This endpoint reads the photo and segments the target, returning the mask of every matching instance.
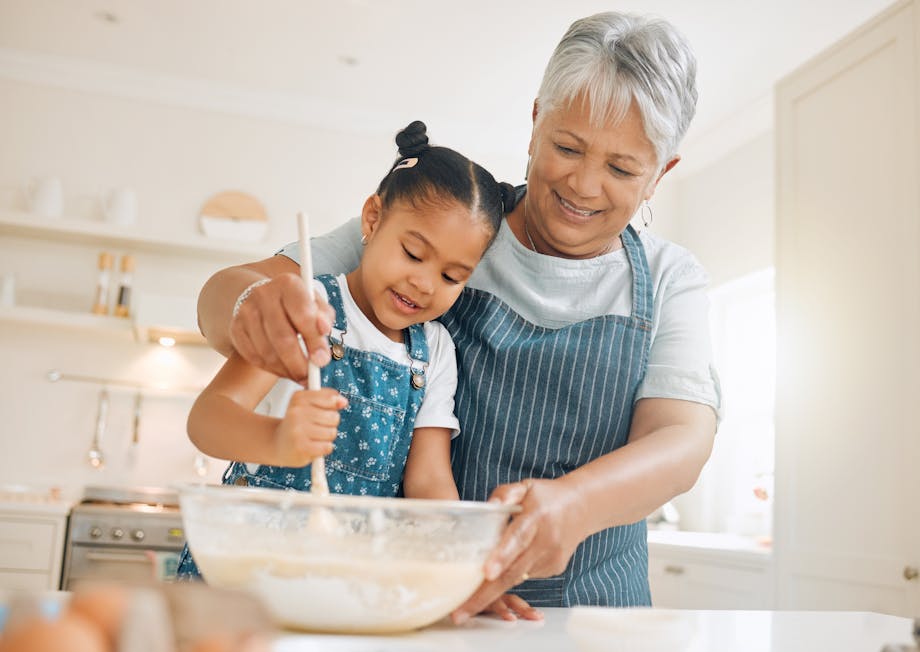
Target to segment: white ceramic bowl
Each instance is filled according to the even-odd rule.
[[[482,565],[516,508],[478,502],[438,501],[335,495],[320,498],[303,492],[222,486],[194,486],[179,489],[181,511],[190,549],[206,582],[217,587],[245,589],[258,595],[281,626],[316,631],[351,633],[391,633],[421,628],[446,616],[470,596],[483,579]]]

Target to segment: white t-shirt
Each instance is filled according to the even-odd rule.
[[[455,346],[445,326],[433,321],[422,324],[429,349],[429,359],[425,374],[426,378],[425,395],[417,415],[414,427],[438,427],[452,430],[452,436],[459,434],[459,422],[454,412],[454,396],[457,384],[457,370]],[[341,274],[336,277],[339,284],[347,328],[344,342],[347,347],[380,354],[408,367],[411,362],[405,343],[393,341],[380,332],[358,307],[349,291],[345,275]],[[279,379],[266,397],[265,411],[272,416],[283,417],[293,393],[303,387],[289,379]],[[314,280],[314,287],[319,294],[326,298],[325,288],[321,282]]]
[[[623,248],[593,259],[575,260],[543,255],[532,251],[519,242],[505,221],[501,226],[495,241],[471,276],[467,286],[492,293],[524,318],[539,326],[557,328],[602,315],[631,315],[632,271]],[[652,340],[647,371],[635,398],[671,398],[707,404],[721,417],[721,389],[713,364],[709,325],[708,276],[696,258],[685,249],[645,231],[640,232],[652,279],[654,300]],[[356,268],[361,255],[360,218],[354,218],[332,232],[312,239],[311,246],[315,273],[336,273]],[[298,243],[291,243],[278,252],[299,262]]]

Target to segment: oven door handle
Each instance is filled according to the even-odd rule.
[[[145,552],[133,553],[103,552],[101,551],[88,551],[85,556],[88,561],[105,562],[134,563],[151,564],[153,561],[150,555]]]

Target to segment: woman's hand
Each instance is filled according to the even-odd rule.
[[[279,376],[302,382],[307,378],[308,364],[297,337],[298,333],[302,336],[312,362],[322,367],[330,361],[329,347],[326,338],[334,321],[334,311],[321,296],[315,296],[315,301],[311,302],[307,287],[298,274],[286,272],[275,276],[260,285],[250,286],[248,294],[231,317],[229,331],[232,345],[242,358],[251,364]]]
[[[537,621],[543,619],[543,613],[533,607],[525,600],[519,596],[510,593],[506,593],[493,602],[484,609],[484,613],[491,613],[507,621],[516,621],[519,617],[526,620]]]
[[[347,400],[337,391],[331,388],[324,388],[317,391],[299,390],[292,395],[285,415],[275,431],[275,465],[280,466],[299,467],[311,463],[316,457],[328,455],[334,448],[333,442],[336,438],[340,415],[339,411],[347,406]]]
[[[529,578],[551,577],[563,572],[578,545],[587,535],[583,517],[584,507],[579,500],[578,490],[563,478],[553,480],[527,479],[497,487],[488,501],[506,504],[521,504],[523,511],[514,516],[485,564],[485,579],[475,593],[452,614],[454,622],[459,624],[493,604],[509,589]]]

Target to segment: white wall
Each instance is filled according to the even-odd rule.
[[[668,222],[666,236],[691,250],[709,272],[714,287],[756,271],[772,267],[774,254],[774,154],[773,131],[766,131],[740,145],[706,166],[670,180],[669,191],[678,219]],[[680,175],[680,163],[674,171]]]
[[[112,93],[75,90],[0,79],[0,213],[26,210],[25,188],[36,176],[55,175],[63,181],[66,219],[101,220],[100,196],[118,185],[135,188],[140,203],[136,231],[181,240],[197,232],[196,214],[209,195],[230,188],[249,192],[264,202],[270,217],[270,231],[261,246],[266,256],[296,236],[295,213],[302,208],[309,211],[313,233],[322,233],[356,213],[396,155],[392,134],[377,137],[314,129],[309,126],[127,98]],[[206,384],[222,359],[204,346],[166,349],[114,335],[0,321],[0,482],[76,487],[86,484],[168,484],[193,477],[194,450],[185,437],[185,418],[192,399],[151,393],[144,401],[138,460],[133,467],[127,463],[134,393],[114,390],[105,450],[109,462],[104,472],[93,471],[85,461],[94,427],[98,386],[46,380],[46,371],[55,368],[67,373],[198,386]],[[15,273],[19,302],[89,312],[96,278],[96,258],[102,247],[48,241],[0,232],[0,274]],[[112,251],[136,254],[135,289],[193,300],[207,277],[225,263],[144,252]],[[217,477],[222,464],[211,464],[211,477]]]
[[[63,178],[68,214],[89,218],[100,217],[99,195],[115,186],[129,185],[138,192],[140,207],[139,229],[179,236],[196,232],[196,213],[210,194],[234,188],[253,194],[264,203],[272,220],[266,247],[286,241],[296,234],[293,215],[299,210],[308,210],[318,233],[356,213],[397,154],[391,136],[369,137],[232,115],[94,93],[0,80],[0,130],[4,145],[0,154],[0,185],[4,206],[23,207],[22,189],[34,176],[54,174]],[[394,125],[394,133],[403,125]]]

